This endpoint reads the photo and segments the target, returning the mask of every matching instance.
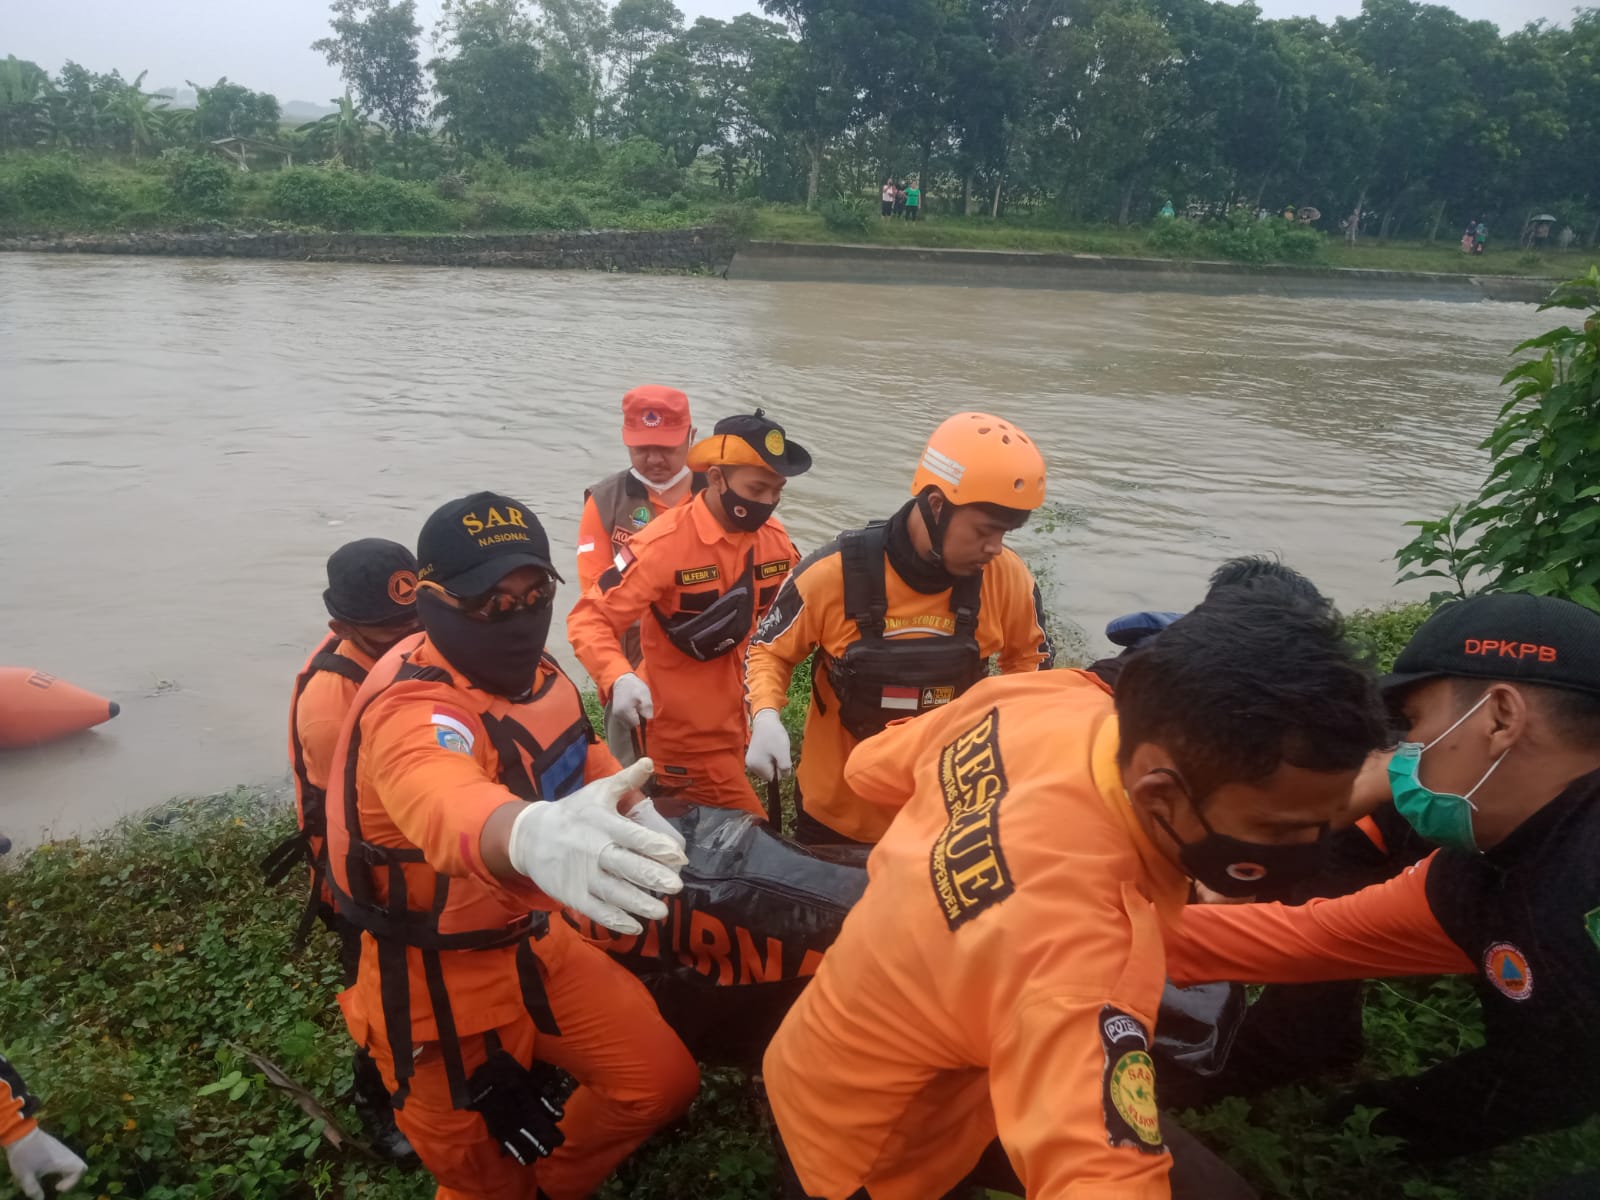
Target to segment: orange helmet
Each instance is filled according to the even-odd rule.
[[[936,487],[952,505],[986,503],[1026,511],[1038,509],[1045,500],[1046,467],[1041,452],[1030,438],[1010,422],[988,414],[964,411],[944,421],[931,436],[912,479],[911,494],[920,497],[929,486]]]

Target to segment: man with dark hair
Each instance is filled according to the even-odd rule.
[[[1282,581],[1263,580],[1248,588],[1226,588],[1180,619],[1127,664],[1116,696],[1087,672],[1060,671],[987,679],[942,709],[890,727],[855,750],[845,772],[855,794],[900,813],[872,855],[868,888],[768,1050],[763,1067],[773,1111],[803,1194],[826,1199],[916,1200],[941,1195],[971,1170],[997,1134],[1026,1195],[1192,1196],[1215,1200],[1248,1193],[1241,1180],[1180,1130],[1161,1122],[1149,1048],[1166,972],[1161,936],[1180,921],[1194,884],[1235,899],[1313,872],[1329,825],[1344,809],[1359,768],[1386,739],[1385,713],[1373,680],[1351,653],[1331,607],[1309,603]]]
[[[1345,896],[1298,906],[1260,905],[1194,911],[1168,938],[1168,970],[1180,984],[1217,979],[1268,982],[1473,972],[1485,1017],[1486,1044],[1412,1077],[1366,1084],[1348,1102],[1386,1109],[1373,1123],[1374,1133],[1402,1139],[1406,1153],[1417,1159],[1443,1158],[1484,1149],[1524,1135],[1572,1125],[1600,1109],[1600,901],[1600,617],[1565,600],[1519,594],[1483,595],[1444,606],[1419,629],[1382,685],[1410,732],[1385,765],[1385,796],[1419,834],[1444,848],[1388,882]]]
[[[987,674],[992,660],[1004,674],[1047,669],[1054,664],[1038,587],[1026,565],[1004,540],[1045,502],[1046,462],[1033,440],[1007,420],[968,411],[947,419],[933,432],[912,478],[909,501],[888,520],[845,532],[806,559],[788,576],[746,652],[746,701],[752,717],[746,768],[771,783],[791,769],[789,734],[781,719],[794,669],[816,652],[795,791],[796,839],[808,843],[873,842],[886,829],[890,814],[852,794],[844,779],[845,762],[855,746],[896,720],[947,704]]]

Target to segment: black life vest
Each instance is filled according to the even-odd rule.
[[[685,655],[700,661],[711,661],[738,649],[752,634],[756,608],[754,548],[748,551],[744,570],[728,589],[699,611],[682,611],[669,615],[653,604],[654,615],[672,644]]]
[[[331,634],[317,647],[296,677],[289,715],[289,748],[292,777],[296,792],[298,831],[273,847],[260,864],[268,886],[278,886],[301,861],[311,867],[309,895],[296,930],[293,946],[297,951],[303,947],[314,919],[333,914],[323,899],[323,885],[326,874],[326,790],[311,783],[307,774],[304,752],[298,733],[298,709],[305,690],[316,675],[323,672],[336,674],[360,686],[369,672],[350,658],[338,653],[343,639]]]
[[[453,879],[430,868],[421,849],[377,845],[365,839],[361,829],[357,777],[362,735],[361,721],[368,707],[391,685],[411,679],[453,685],[452,676],[442,668],[409,663],[420,636],[404,653],[392,677],[367,688],[358,700],[342,772],[338,811],[330,828],[328,877],[339,915],[374,937],[378,948],[379,987],[389,1046],[396,1072],[395,1108],[403,1107],[413,1069],[410,979],[406,949],[419,949],[453,1103],[461,1109],[469,1102],[462,1054],[440,954],[516,947],[516,968],[523,1001],[538,1030],[553,1037],[559,1033],[531,943],[548,935],[548,913],[530,912],[507,921],[486,912],[479,899],[452,899]],[[530,802],[567,796],[583,785],[589,747],[596,740],[575,686],[548,654],[548,677],[524,704],[546,699],[558,686],[568,694],[565,712],[552,712],[543,743],[533,730],[509,716],[478,713],[497,758],[497,780],[515,795]],[[432,886],[432,903],[423,909],[411,906],[409,881],[420,883],[426,877]],[[387,895],[381,900],[374,881],[383,872]],[[469,881],[456,891],[470,894],[484,885]],[[525,767],[521,751],[526,750],[531,764]]]
[[[981,573],[959,579],[950,592],[949,605],[955,619],[953,634],[889,639],[884,636],[888,604],[884,573],[891,568],[887,558],[888,525],[882,522],[839,534],[846,616],[855,623],[861,636],[836,657],[828,657],[825,665],[830,685],[838,698],[840,723],[854,738],[865,739],[883,730],[889,722],[949,703],[986,675],[987,664],[976,639],[982,581]],[[819,693],[814,693],[820,710],[825,705]]]

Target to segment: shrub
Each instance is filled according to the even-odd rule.
[[[518,198],[494,195],[483,195],[475,198],[473,224],[479,228],[506,230],[544,229],[553,227],[551,210],[547,206]]]
[[[301,167],[281,171],[275,176],[269,189],[268,208],[271,215],[298,224],[338,229],[349,228],[357,220],[356,184],[349,172],[335,169]]]
[[[605,166],[605,177],[615,188],[633,192],[643,196],[664,197],[680,190],[683,182],[683,173],[658,144],[634,136],[616,146],[608,156]],[[613,196],[613,206],[622,207],[620,198]]]
[[[227,214],[232,206],[236,170],[212,156],[180,151],[168,153],[165,157],[168,181],[175,202],[181,209],[208,216],[221,216]]]
[[[425,186],[380,176],[370,176],[362,179],[355,198],[356,210],[354,222],[358,227],[386,231],[413,230],[439,230],[452,225],[447,207]]]
[[[825,226],[831,231],[850,234],[865,234],[871,227],[873,211],[866,201],[860,198],[840,195],[823,202],[820,208],[820,214]]]
[[[687,197],[681,191],[670,194],[665,203],[666,210],[670,212],[683,212],[688,210],[690,203]]]
[[[76,159],[66,155],[23,156],[0,165],[0,214],[65,217],[89,215],[98,211],[105,199],[105,189],[88,177]]]
[[[1420,531],[1396,556],[1401,567],[1415,567],[1401,579],[1434,578],[1450,581],[1456,594],[1466,595],[1470,586],[1560,596],[1600,612],[1600,448],[1594,432],[1600,427],[1600,267],[1591,267],[1587,276],[1560,285],[1541,309],[1571,308],[1586,315],[1580,327],[1562,325],[1517,347],[1518,352],[1533,351],[1506,374],[1501,383],[1513,387],[1492,433],[1479,447],[1489,452],[1490,470],[1476,497],[1435,520],[1410,522]]]
[[[754,235],[759,223],[758,210],[753,204],[727,204],[717,208],[712,215],[712,222],[728,230],[735,239],[746,240]]]
[[[1146,236],[1146,242],[1149,248],[1161,254],[1179,257],[1193,257],[1201,241],[1199,229],[1190,221],[1180,218],[1165,218],[1157,221]]]
[[[551,211],[552,227],[560,229],[584,229],[593,227],[590,214],[577,200],[569,196],[559,201]]]

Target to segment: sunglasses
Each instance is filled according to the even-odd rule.
[[[436,595],[450,608],[475,619],[491,622],[504,619],[520,611],[543,608],[553,603],[558,583],[553,577],[547,576],[520,595],[495,590],[469,597],[456,596],[435,582],[422,580],[417,586],[419,590],[426,590]]]

